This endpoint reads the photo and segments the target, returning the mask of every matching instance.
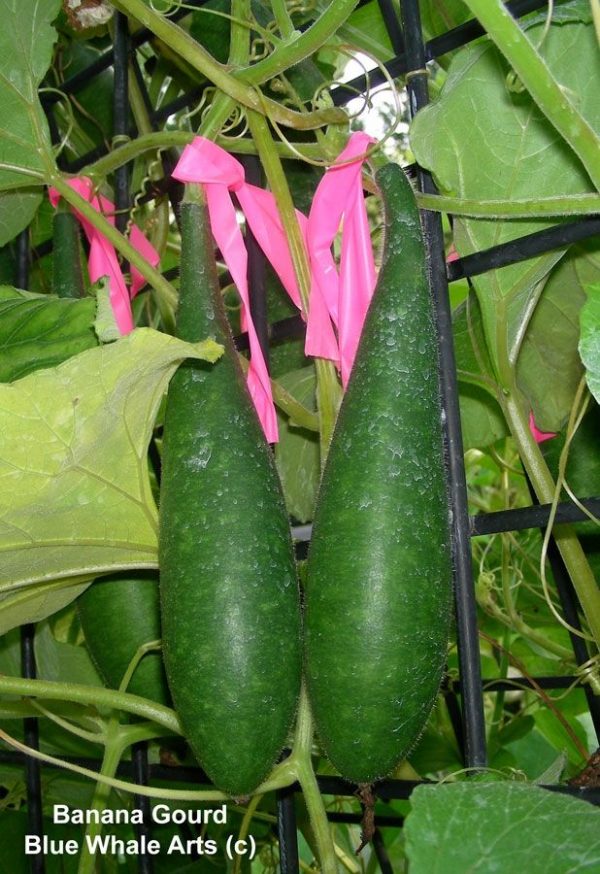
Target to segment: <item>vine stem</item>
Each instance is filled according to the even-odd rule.
[[[0,676],[0,694],[21,696],[49,700],[65,701],[95,707],[104,707],[108,709],[118,709],[153,722],[162,727],[170,734],[182,735],[182,730],[176,715],[172,709],[136,695],[116,691],[97,686],[89,686],[72,683],[65,683],[35,679],[26,679],[18,677]]]
[[[500,0],[465,0],[465,4],[480,22],[492,40],[506,58],[536,104],[581,160],[596,189],[600,192],[600,138],[569,99],[565,90],[554,77],[546,63],[519,25]]]
[[[530,432],[526,402],[514,385],[509,392],[499,394],[499,401],[516,444],[523,464],[528,474],[539,502],[552,504],[555,496],[555,484],[538,445]],[[570,526],[560,526],[554,533],[556,543],[571,579],[597,648],[600,649],[600,591],[578,539]]]
[[[149,29],[199,72],[205,76],[222,92],[228,95],[237,103],[259,112],[267,111],[277,122],[296,129],[309,130],[330,123],[341,123],[344,113],[336,109],[324,109],[306,113],[299,113],[261,95],[256,88],[258,84],[277,74],[272,72],[256,71],[258,64],[233,72],[226,66],[218,62],[184,30],[156,12],[142,0],[112,0],[112,4],[122,12],[133,17]],[[299,38],[293,42],[279,45],[275,52],[282,69],[292,66],[319,48],[322,42],[313,46],[313,41]],[[348,16],[358,0],[337,0],[333,7],[342,6]],[[330,33],[328,29],[319,29],[318,34],[323,36],[323,41],[336,30],[334,26]],[[336,23],[339,15],[330,16]]]
[[[55,188],[64,200],[76,209],[96,228],[102,233],[105,237],[130,264],[137,268],[146,281],[150,284],[156,293],[158,306],[166,326],[173,324],[173,315],[177,302],[177,294],[173,286],[162,275],[159,271],[152,267],[123,234],[118,231],[102,214],[95,210],[89,202],[69,186],[61,175],[54,174],[48,183]]]
[[[303,684],[300,699],[292,753],[288,762],[301,786],[318,852],[322,874],[338,874],[338,869],[335,849],[322,797],[313,768],[311,755],[313,734],[313,721],[307,694]]]
[[[192,142],[197,133],[189,131],[160,131],[141,135],[127,143],[123,144],[98,160],[86,166],[84,174],[91,177],[103,179],[124,164],[147,152],[173,148],[181,148]],[[309,160],[320,158],[322,152],[321,146],[314,143],[299,143],[293,146],[296,152],[283,142],[274,142],[273,147],[282,158],[297,159],[298,152]],[[251,139],[242,138],[236,139],[218,135],[214,137],[216,144],[239,155],[256,154],[256,147]],[[596,212],[600,212],[600,204],[597,204]],[[584,213],[583,208],[573,214]]]
[[[117,715],[113,714],[110,718],[106,734],[105,747],[100,773],[102,777],[114,777],[121,759],[128,744],[124,741]],[[95,854],[90,852],[89,847],[94,838],[102,833],[102,824],[91,819],[86,828],[85,836],[79,861],[77,874],[94,874],[95,868]],[[96,785],[90,809],[101,811],[105,808],[112,790],[105,782],[99,781]]]

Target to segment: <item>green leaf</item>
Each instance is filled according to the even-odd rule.
[[[581,337],[579,348],[581,359],[586,369],[586,375],[588,386],[596,401],[600,404],[600,283],[586,287],[587,299],[581,311]]]
[[[528,874],[564,874],[575,871],[596,871],[600,869],[600,810],[584,801],[529,785],[495,782],[487,784],[460,783],[448,785],[418,787],[411,796],[411,810],[405,822],[406,846],[411,874],[445,874],[449,872],[494,872],[498,874],[512,874],[520,870],[527,870]]]
[[[411,146],[419,163],[433,171],[442,194],[482,200],[538,199],[542,197],[589,192],[592,184],[582,166],[527,94],[509,83],[510,70],[501,55],[487,39],[463,49],[452,61],[440,98],[418,114],[411,129]],[[565,251],[561,249],[472,278],[481,307],[486,340],[494,363],[515,363],[526,327],[543,287],[543,280]],[[564,87],[577,96],[580,111],[591,125],[600,128],[600,89],[596,88],[598,54],[594,28],[581,23],[567,23],[551,27],[542,47],[549,67]],[[456,247],[462,256],[544,229],[548,224],[540,220],[505,221],[457,218],[454,225]],[[539,38],[541,25],[528,31],[534,42]]]
[[[590,275],[600,278],[600,265],[598,243],[575,248],[552,271],[529,324],[521,348],[517,364],[517,379],[519,387],[527,398],[534,413],[536,423],[541,430],[553,432],[560,430],[567,420],[583,370],[578,350],[580,312],[585,300],[585,293],[580,277]]]
[[[30,224],[42,200],[42,191],[39,189],[23,190],[15,191],[5,191],[0,193],[0,247],[5,245]]]
[[[281,479],[288,511],[298,522],[306,522],[312,520],[320,472],[320,456],[318,435],[302,428],[292,426],[283,414],[278,413],[280,439],[275,451],[276,464]],[[315,374],[313,365],[279,376],[278,382],[301,403],[310,410],[315,410]]]
[[[211,340],[191,345],[145,327],[112,344],[85,351],[53,369],[39,370],[15,382],[0,386],[0,410],[4,418],[0,448],[0,476],[3,486],[0,498],[0,549],[3,558],[0,573],[0,633],[26,621],[42,619],[69,603],[99,573],[136,567],[157,567],[157,514],[148,476],[147,450],[155,416],[167,384],[179,362],[188,357],[214,361],[223,350]]]
[[[0,382],[9,382],[20,378],[37,369],[51,367],[59,364],[68,358],[96,345],[98,341],[94,332],[94,322],[96,311],[96,301],[92,298],[77,300],[59,299],[53,296],[33,294],[5,286],[0,288]]]
[[[482,327],[481,312],[475,295],[471,295],[453,311],[453,330],[457,368],[459,380],[459,398],[464,449],[477,448],[481,449],[493,444],[507,433],[505,421],[496,397],[494,383],[491,376],[492,370],[487,353]]]
[[[46,179],[48,167],[53,165],[51,142],[47,123],[38,98],[37,90],[51,62],[53,48],[57,35],[51,24],[58,14],[61,5],[59,0],[0,0],[0,19],[2,23],[0,30],[0,189],[30,187],[34,180],[41,182]]]

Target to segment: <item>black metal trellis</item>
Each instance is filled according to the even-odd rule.
[[[439,332],[443,396],[446,418],[447,458],[454,523],[457,634],[460,680],[446,683],[443,690],[450,719],[466,766],[478,769],[486,764],[483,693],[514,689],[512,681],[481,678],[470,543],[472,536],[544,526],[549,518],[550,506],[536,506],[475,516],[468,515],[451,321],[447,283],[521,261],[600,233],[600,218],[592,217],[564,223],[446,264],[439,215],[425,212],[424,219]],[[423,43],[417,0],[400,0],[401,19],[390,0],[377,0],[396,55],[385,67],[393,78],[405,75],[412,114],[428,102],[426,63],[483,35],[479,23],[471,21]],[[100,72],[113,65],[115,83],[113,148],[137,131],[129,116],[128,69],[131,64],[144,100],[148,97],[134,51],[152,37],[145,28],[130,36],[125,17],[116,13],[114,46],[60,86],[63,93],[74,94]],[[249,267],[252,307],[262,346],[267,354],[269,342],[302,334],[303,326],[299,316],[268,325],[262,257],[253,240],[249,239]],[[144,743],[134,747],[131,763],[122,762],[117,772],[143,786],[157,779],[198,784],[207,782],[200,769],[150,765]],[[296,786],[276,793],[281,874],[296,874],[299,870],[295,799]],[[32,758],[1,752],[0,761],[23,762],[25,768],[30,832],[41,836],[43,828],[40,766]],[[548,555],[567,622],[577,628],[579,623],[575,597],[557,549],[551,544]],[[131,204],[129,170],[126,164],[115,172],[116,224],[123,231],[127,226]],[[150,122],[155,129],[172,114],[196,104],[205,86],[199,85],[156,111],[148,104]],[[379,829],[402,827],[402,816],[379,816],[373,846],[382,874],[393,871]],[[377,785],[377,796],[383,800],[407,799],[418,782],[385,779]],[[16,284],[27,288],[30,256],[27,232],[22,233],[16,243]],[[22,676],[36,677],[32,626],[22,630]],[[544,689],[568,688],[574,677],[519,678],[519,686]],[[318,777],[323,794],[352,796],[355,788],[338,777]],[[360,77],[332,92],[334,104],[341,105],[367,86],[366,78]],[[586,515],[569,501],[558,504],[556,522],[584,521]],[[505,5],[517,17],[544,7],[546,0],[512,0]],[[600,790],[548,785],[549,790],[576,795],[600,805]],[[63,161],[62,169],[74,173],[108,151],[101,147],[71,162]],[[587,684],[584,688],[595,730],[600,739],[600,700]],[[134,804],[145,813],[138,834],[150,836],[149,799],[137,795]],[[590,658],[582,638],[572,636],[573,651],[580,666]],[[24,720],[26,743],[38,747],[37,719]],[[52,108],[59,97],[52,92],[43,97],[52,132],[56,131]],[[259,181],[261,171],[256,159],[245,158],[249,181]],[[432,179],[416,167],[418,185],[425,193],[434,191]],[[358,813],[330,813],[331,822],[360,822]],[[144,853],[138,859],[139,871],[150,874],[153,859]],[[310,537],[310,526],[301,526],[294,532],[300,545]],[[591,511],[600,515],[600,497],[581,502]],[[44,856],[31,858],[31,871],[44,871]],[[376,70],[369,75],[372,87],[385,81]],[[98,763],[76,760],[93,768]],[[175,204],[172,187],[167,192]],[[244,336],[237,343],[244,349]],[[193,0],[200,7],[205,0]]]

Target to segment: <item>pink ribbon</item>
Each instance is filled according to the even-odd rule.
[[[356,352],[365,317],[375,288],[376,274],[361,177],[364,154],[374,139],[363,133],[359,132],[353,134],[334,165],[327,170],[317,188],[310,211],[307,229],[307,241],[312,278],[305,350],[307,354],[335,360],[340,368],[343,387],[346,387]],[[338,271],[331,248],[341,223],[342,227],[340,264]]]
[[[114,247],[95,226],[75,208],[74,212],[82,226],[90,245],[88,264],[89,277],[92,284],[105,275],[109,278],[109,295],[116,322],[121,334],[128,334],[134,327],[131,305],[131,298],[135,296],[146,282],[136,267],[131,266],[131,296],[127,289],[121,268]],[[113,203],[102,195],[94,195],[92,181],[85,177],[66,179],[68,185],[86,200],[114,226],[115,222],[115,208]],[[160,260],[158,253],[136,225],[131,225],[130,242],[139,253],[155,268]],[[52,186],[49,190],[49,199],[55,208],[58,204],[61,194]]]
[[[367,309],[373,293],[376,277],[366,210],[361,183],[362,157],[373,139],[362,133],[354,133],[338,160],[346,163],[328,170],[318,186],[308,220],[300,211],[295,212],[307,247],[312,275],[310,305],[307,321],[306,353],[334,360],[341,369],[343,385],[347,383]],[[250,312],[247,272],[247,253],[231,195],[235,194],[253,234],[295,305],[301,310],[301,300],[287,238],[273,194],[246,182],[243,166],[226,151],[209,140],[197,136],[184,150],[172,176],[181,181],[200,183],[205,190],[212,232],[239,292],[242,303],[242,325],[248,332],[251,359],[248,374],[248,387],[268,442],[277,442],[277,423],[269,376]],[[339,272],[330,249],[343,219],[343,226]]]
[[[247,252],[231,195],[234,192],[257,242],[271,263],[287,292],[296,305],[300,308],[300,296],[287,240],[279,215],[274,196],[270,193],[245,182],[244,167],[225,150],[205,138],[197,137],[184,150],[172,175],[180,181],[200,183],[205,190],[212,232],[240,295],[242,306],[242,325],[248,332],[250,351],[250,363],[248,373],[248,388],[268,442],[278,441],[277,420],[273,400],[269,375],[251,316],[247,272]],[[301,227],[306,225],[306,217],[297,212]]]
[[[537,443],[539,444],[555,437],[557,433],[549,432],[542,432],[536,425],[534,417],[533,412],[530,412],[529,419],[529,427],[532,434]]]

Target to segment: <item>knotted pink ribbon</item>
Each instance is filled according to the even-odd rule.
[[[367,215],[361,180],[362,166],[365,152],[375,140],[364,133],[358,132],[353,134],[334,165],[327,170],[317,188],[310,211],[307,228],[307,242],[312,278],[305,350],[307,354],[335,360],[340,369],[343,387],[347,385],[366,315],[376,283],[376,273]],[[341,223],[342,230],[339,272],[332,253],[332,245]]]
[[[135,267],[131,266],[131,296],[128,290],[114,247],[95,226],[75,208],[74,213],[81,224],[90,245],[88,264],[89,277],[92,284],[105,275],[109,277],[109,295],[116,322],[121,334],[128,334],[134,327],[131,305],[131,300],[145,284],[145,280]],[[114,226],[115,222],[115,208],[113,203],[104,196],[94,194],[92,181],[85,177],[66,179],[68,185],[86,200]],[[149,264],[156,268],[160,259],[158,253],[136,225],[131,225],[130,242]],[[49,190],[49,199],[55,208],[58,204],[61,194],[52,186]]]
[[[536,425],[534,417],[533,412],[530,412],[529,419],[529,427],[532,434],[537,443],[539,444],[555,437],[556,437],[556,433],[552,432],[542,432]]]
[[[250,351],[250,363],[248,373],[248,387],[268,442],[278,441],[277,420],[273,400],[269,375],[251,315],[247,274],[247,253],[231,194],[235,194],[256,240],[275,270],[287,292],[296,305],[300,308],[300,296],[287,240],[273,194],[245,182],[244,167],[225,150],[205,138],[197,137],[184,150],[172,176],[183,182],[201,183],[205,191],[212,232],[241,298],[243,327],[247,328]],[[306,223],[306,218],[297,213],[302,228]]]
[[[316,190],[309,219],[297,210],[296,215],[307,246],[313,278],[307,322],[306,353],[332,359],[341,367],[343,383],[347,382],[367,308],[375,285],[375,270],[361,182],[362,157],[368,145],[374,141],[363,133],[352,135],[346,148],[339,157],[339,161],[357,160],[329,169]],[[242,326],[248,330],[251,359],[248,374],[248,387],[268,442],[278,440],[276,416],[268,373],[250,312],[247,272],[247,254],[231,195],[235,194],[254,236],[295,305],[301,310],[301,300],[288,243],[273,194],[246,182],[243,166],[221,147],[200,136],[185,148],[172,176],[181,181],[201,183],[205,191],[213,235],[237,287],[242,303]],[[344,222],[339,273],[330,250],[343,217]]]

